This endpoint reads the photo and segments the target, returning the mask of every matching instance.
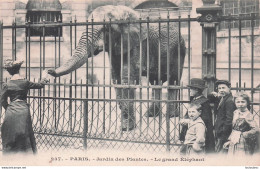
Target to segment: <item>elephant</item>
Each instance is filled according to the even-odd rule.
[[[184,61],[186,48],[184,39],[183,39],[174,23],[169,23],[169,42],[168,39],[167,23],[161,23],[160,30],[159,29],[158,23],[149,23],[149,30],[146,24],[141,24],[141,30],[139,23],[127,24],[120,22],[117,24],[111,24],[110,30],[111,35],[109,40],[109,24],[103,25],[94,25],[93,28],[89,26],[88,32],[83,32],[78,44],[71,58],[58,68],[54,69],[49,69],[48,72],[51,76],[58,77],[70,73],[83,65],[92,54],[96,55],[104,50],[110,54],[111,64],[111,71],[113,82],[117,82],[119,84],[139,84],[140,80],[140,73],[145,76],[149,71],[149,82],[153,85],[164,83],[167,79],[167,52],[169,52],[169,62],[170,67],[169,72],[169,84],[172,85],[178,80],[178,74],[181,75]],[[120,6],[106,5],[94,9],[90,16],[89,21],[93,18],[95,22],[101,22],[105,19],[109,18],[113,21],[134,21],[139,20],[140,14],[136,11],[126,6]],[[121,125],[123,131],[128,131],[132,130],[136,127],[135,120],[134,110],[132,101],[126,102],[121,99],[134,99],[135,93],[135,89],[131,88],[117,88],[116,91],[117,99],[119,99],[119,104],[122,114],[123,121]],[[147,117],[154,117],[158,116],[161,108],[159,103],[154,101],[145,114]],[[161,95],[161,89],[152,89],[152,99],[160,99]],[[161,72],[160,79],[158,79],[158,67],[159,37],[161,44],[160,50],[161,54],[160,62]],[[176,90],[168,89],[169,97],[171,99],[176,99],[177,94]],[[142,61],[142,68],[140,71],[140,49],[141,47]],[[177,107],[172,103],[170,106],[171,113]],[[123,63],[121,66],[121,49],[123,49]],[[149,49],[149,66],[147,62],[147,55]],[[180,52],[180,64],[178,64],[178,52]],[[123,45],[121,48],[121,37],[123,40]],[[109,45],[111,45],[111,50],[109,53]],[[149,48],[147,44],[149,38]],[[169,44],[169,48],[167,48],[167,44]]]

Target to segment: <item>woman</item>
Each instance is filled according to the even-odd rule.
[[[206,132],[205,149],[205,153],[213,153],[215,149],[215,143],[213,131],[212,111],[208,100],[202,93],[205,88],[206,88],[205,81],[201,79],[196,78],[192,78],[188,87],[190,88],[190,96],[191,104],[197,104],[201,105],[201,114],[200,116],[204,122],[206,127]],[[180,140],[183,141],[184,141],[187,129],[187,126],[183,126],[180,135]],[[184,117],[185,118],[189,118],[187,113]]]
[[[44,87],[44,85],[47,81],[46,79],[41,81],[40,83],[35,83],[31,82],[24,78],[20,76],[20,71],[21,65],[24,61],[17,61],[7,60],[4,64],[4,68],[8,71],[11,76],[11,78],[8,82],[3,84],[3,87],[1,93],[0,102],[6,111],[4,121],[2,125],[1,131],[3,151],[4,154],[14,152],[33,152],[34,154],[37,152],[35,139],[32,127],[32,123],[30,114],[29,110],[29,106],[26,101],[29,89],[40,89]],[[10,102],[8,105],[8,98],[10,98]]]

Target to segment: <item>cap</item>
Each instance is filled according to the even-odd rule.
[[[217,86],[220,84],[224,84],[228,86],[229,88],[231,85],[231,83],[227,80],[217,80],[215,83],[216,87]]]

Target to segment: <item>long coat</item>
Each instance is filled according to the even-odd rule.
[[[223,142],[227,141],[228,138],[231,133],[232,129],[233,112],[237,109],[236,108],[235,103],[234,103],[232,94],[231,93],[223,97],[223,100],[222,100],[211,95],[208,96],[209,99],[214,102],[214,111],[216,118],[214,126],[216,139],[219,139],[223,141]]]
[[[191,104],[200,104],[202,107],[202,111],[200,116],[204,122],[206,127],[205,150],[206,153],[210,153],[214,152],[215,146],[215,141],[213,131],[213,127],[212,112],[209,101],[208,100],[205,96],[202,95],[197,97],[191,100]],[[185,134],[187,133],[183,130],[187,130],[187,126],[183,126],[183,128],[181,132],[180,139],[180,140],[184,140]],[[188,118],[188,113],[186,113],[185,118]]]
[[[34,83],[29,81],[25,79],[18,79],[16,80],[11,80],[7,83],[3,84],[3,88],[1,92],[0,102],[2,106],[6,109],[5,113],[5,117],[1,129],[2,139],[3,153],[18,152],[31,152],[36,153],[37,149],[36,148],[36,144],[33,130],[32,125],[31,117],[29,109],[29,105],[26,103],[27,95],[29,89],[38,89],[43,88],[44,85],[40,83]],[[10,104],[6,101],[10,98]]]

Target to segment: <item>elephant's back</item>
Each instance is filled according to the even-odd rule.
[[[106,6],[101,6],[95,9],[90,15],[88,19],[91,20],[93,17],[96,22],[102,22],[104,19],[107,20],[111,19],[112,21],[129,20],[135,20],[139,19],[139,13],[131,8],[127,7],[128,6],[118,5],[117,6],[111,5],[104,5]]]

